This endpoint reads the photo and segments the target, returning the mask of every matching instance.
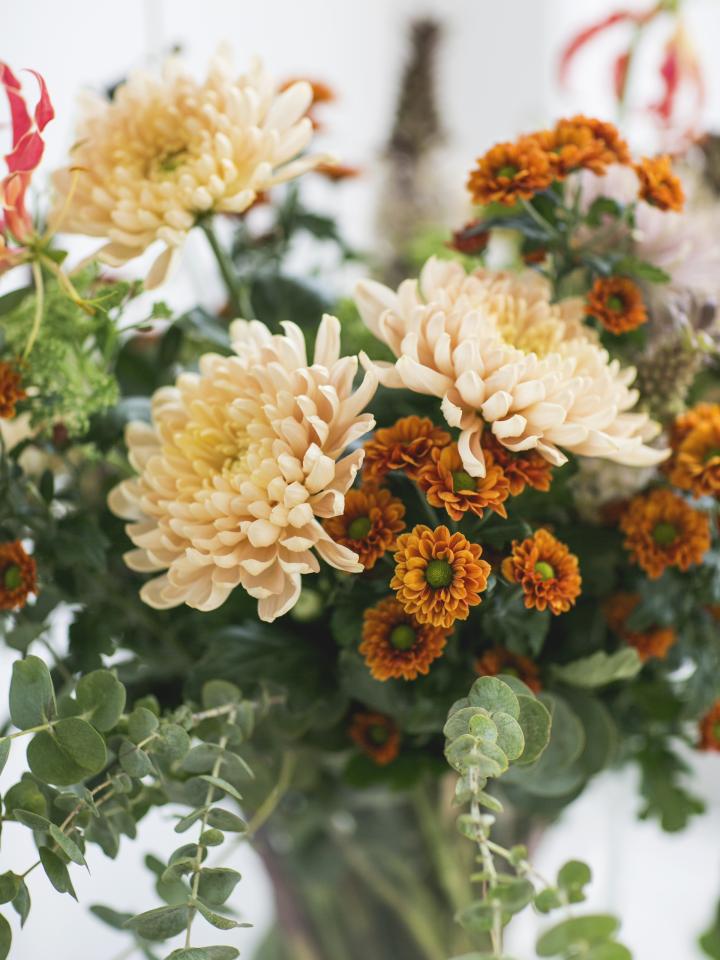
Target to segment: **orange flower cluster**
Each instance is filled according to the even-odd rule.
[[[529,658],[499,647],[487,651],[476,661],[474,667],[477,674],[481,676],[495,676],[503,674],[517,677],[536,694],[542,689],[537,665]]]
[[[511,205],[520,199],[529,200],[536,193],[547,188],[554,180],[561,180],[574,171],[587,169],[601,175],[613,163],[629,164],[630,160],[628,147],[612,124],[579,115],[571,118],[560,120],[553,129],[522,136],[516,141],[497,144],[477,160],[477,166],[469,175],[468,188],[475,203],[486,204],[493,202]]]
[[[447,629],[420,622],[411,614],[407,613],[393,596],[382,600],[375,606],[365,611],[363,625],[362,640],[359,649],[375,679],[383,681],[393,678],[413,680],[420,674],[426,675],[432,662],[442,655],[449,633]]]
[[[671,484],[697,496],[712,495],[720,498],[720,404],[702,403],[675,420],[671,433],[672,455],[664,467]]]
[[[397,534],[404,529],[405,508],[402,502],[393,496],[389,490],[368,487],[349,491],[345,496],[345,509],[342,515],[326,519],[322,525],[332,539],[356,552],[366,570],[372,569],[378,560],[389,550],[394,548]]]
[[[541,611],[548,609],[556,615],[566,612],[573,606],[581,591],[581,579],[577,557],[569,551],[568,547],[559,541],[546,529],[539,529],[530,537],[521,542],[513,541],[511,555],[502,562],[502,573],[509,581],[522,585],[525,606],[529,609],[535,608]]]
[[[485,430],[482,436],[482,448],[486,455],[490,455],[495,463],[501,467],[509,483],[510,495],[516,496],[522,493],[526,485],[541,492],[546,492],[550,489],[552,477],[552,465],[534,449],[515,453],[500,443],[491,431]]]
[[[418,484],[425,493],[428,501],[433,507],[442,508],[455,520],[459,521],[469,511],[481,518],[487,508],[505,518],[507,514],[504,503],[510,493],[510,484],[501,466],[495,463],[491,454],[486,457],[486,476],[482,478],[471,477],[464,469],[457,445],[453,443],[448,446],[431,450],[430,462],[419,470]]]
[[[404,610],[413,615],[419,623],[448,628],[457,620],[467,620],[470,608],[482,602],[480,594],[486,589],[491,566],[481,558],[483,548],[470,542],[459,532],[451,533],[447,527],[439,526],[434,530],[424,525],[418,525],[410,532],[398,537],[395,573],[390,584]]]
[[[639,197],[648,203],[664,211],[679,211],[683,209],[685,197],[680,179],[673,173],[672,160],[667,154],[651,158],[644,158],[638,163],[633,166],[640,183]]]
[[[647,321],[648,317],[642,295],[636,284],[628,278],[617,276],[598,278],[587,296],[587,312],[598,320],[606,330],[614,334],[621,334],[636,329]]]
[[[604,606],[605,617],[610,628],[623,640],[638,651],[641,660],[646,661],[651,658],[664,659],[677,639],[676,631],[670,627],[657,627],[644,631],[631,630],[627,628],[627,622],[640,602],[639,595],[627,592],[618,592],[609,598]]]
[[[700,724],[700,736],[699,749],[709,751],[720,751],[720,700],[718,700],[703,718]]]
[[[400,744],[400,734],[396,724],[392,719],[382,714],[370,712],[356,713],[349,729],[349,735],[362,752],[368,756],[377,764],[383,766],[389,764],[398,756]]]
[[[363,464],[363,474],[368,481],[376,482],[382,479],[390,471],[403,470],[410,479],[416,479],[420,470],[429,460],[433,448],[446,446],[452,441],[449,433],[433,424],[429,418],[422,418],[412,415],[398,420],[392,427],[379,429],[365,445],[365,456]]]
[[[0,419],[11,419],[15,416],[17,403],[26,398],[27,394],[22,386],[21,377],[15,366],[7,362],[0,361]]]
[[[29,595],[37,591],[36,566],[35,560],[27,554],[20,541],[0,542],[0,610],[12,611],[22,608],[25,604]]]
[[[710,545],[710,526],[708,516],[704,513],[694,509],[680,496],[665,488],[658,488],[633,498],[621,516],[620,528],[625,535],[624,547],[629,551],[631,560],[639,565],[651,579],[658,579],[668,567],[677,567],[685,572],[692,565],[701,562]]]

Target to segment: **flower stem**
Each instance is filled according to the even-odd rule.
[[[233,315],[237,317],[244,316],[248,319],[252,319],[252,307],[245,289],[238,277],[230,257],[219,241],[211,219],[207,218],[200,221],[199,225],[206,237],[214,256],[227,291]]]
[[[44,309],[44,285],[41,267],[37,261],[33,261],[31,267],[36,296],[36,301],[33,322],[29,336],[23,354],[23,358],[27,359],[32,350],[40,330]]]

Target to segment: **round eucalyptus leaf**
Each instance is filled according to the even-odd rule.
[[[111,671],[100,669],[83,676],[77,684],[76,693],[76,699],[85,718],[98,730],[104,732],[111,730],[117,723],[124,711],[126,699],[126,692],[124,686]]]
[[[10,716],[14,725],[23,730],[38,726],[53,718],[56,712],[56,707],[52,680],[48,669],[43,660],[35,656],[29,656],[13,663],[9,697]]]
[[[67,718],[57,722],[51,730],[42,731],[34,736],[27,748],[27,757],[31,771],[43,782],[60,786],[68,786],[79,783],[102,770],[108,759],[104,741],[92,725],[79,718]]]
[[[619,922],[614,916],[597,914],[576,917],[563,921],[541,935],[536,944],[536,951],[539,957],[554,957],[567,951],[580,942],[590,945],[601,943],[614,935],[619,927]]]

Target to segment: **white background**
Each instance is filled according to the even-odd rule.
[[[47,130],[46,170],[63,160],[72,138],[74,98],[82,85],[101,87],[118,80],[132,67],[146,64],[177,42],[183,46],[191,63],[200,70],[219,42],[231,43],[239,64],[259,53],[279,78],[305,75],[329,81],[341,96],[337,106],[326,111],[325,146],[366,171],[363,178],[338,190],[316,186],[315,200],[340,214],[350,240],[369,247],[373,234],[373,196],[377,184],[376,159],[391,122],[395,85],[401,68],[405,26],[410,17],[431,12],[446,24],[439,78],[444,125],[449,137],[444,161],[448,174],[447,200],[451,221],[462,217],[464,177],[474,157],[491,143],[571,110],[612,117],[609,71],[612,56],[620,51],[617,37],[601,42],[574,70],[572,91],[558,95],[553,68],[559,45],[573,31],[616,5],[598,0],[368,0],[265,0],[262,4],[245,0],[127,0],[121,5],[92,0],[27,0],[4,11],[0,55],[15,68],[31,66],[44,74],[59,116]],[[638,960],[693,960],[702,956],[692,943],[709,917],[713,900],[720,890],[720,757],[698,757],[699,792],[709,800],[708,814],[682,835],[661,837],[654,824],[636,822],[637,797],[633,773],[604,775],[545,838],[537,854],[539,868],[549,872],[571,854],[591,861],[595,874],[593,904],[622,913],[625,938]],[[101,901],[120,908],[146,908],[152,902],[149,876],[141,863],[143,852],[169,850],[175,839],[166,814],[156,814],[143,823],[138,843],[125,845],[117,862],[95,855],[91,875],[72,869],[81,905],[52,892],[42,877],[31,877],[35,908],[11,955],[14,960],[38,960],[51,952],[55,960],[119,960],[127,942],[87,915],[86,904]],[[720,4],[715,0],[689,0],[691,24],[706,70],[708,92],[707,121],[720,130],[720,66],[715,59],[720,33]],[[256,928],[235,935],[246,957],[271,919],[271,894],[262,869],[247,849],[236,858],[244,877],[236,901]],[[175,306],[187,305],[200,292],[211,301],[219,295],[205,250],[197,243],[189,245],[180,273],[163,295]],[[4,832],[0,868],[21,870],[31,862],[32,849],[20,839],[25,831],[10,824]],[[521,958],[532,956],[533,922],[519,929],[512,949]],[[648,126],[636,120],[627,133],[642,145],[653,146]],[[2,783],[7,785],[22,768],[22,750],[18,748]],[[1,653],[0,689],[6,689],[11,656]],[[659,96],[653,78],[642,79],[645,96]]]

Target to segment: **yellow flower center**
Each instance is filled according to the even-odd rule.
[[[535,565],[534,570],[540,577],[543,582],[547,581],[555,577],[555,571],[551,564],[545,561],[538,561]]]
[[[350,539],[357,540],[362,540],[369,534],[372,525],[368,516],[361,516],[356,518],[348,525],[348,535]]]
[[[678,534],[676,527],[672,524],[667,522],[661,522],[654,527],[653,534],[653,538],[658,545],[663,547],[672,545],[677,538]]]
[[[414,630],[407,624],[400,624],[393,629],[389,638],[391,646],[399,650],[409,650],[414,644],[416,640],[416,635]]]
[[[433,559],[428,563],[425,574],[426,581],[432,589],[437,589],[449,586],[453,580],[453,570],[451,566],[447,561],[439,559]]]

